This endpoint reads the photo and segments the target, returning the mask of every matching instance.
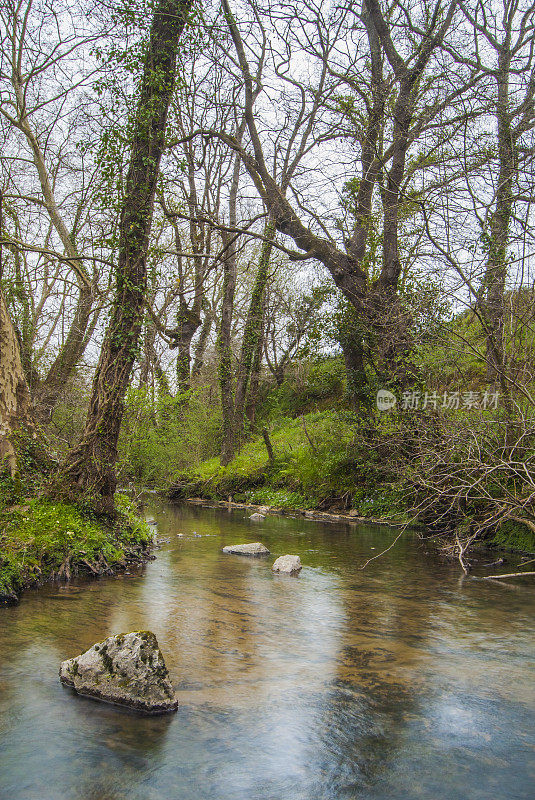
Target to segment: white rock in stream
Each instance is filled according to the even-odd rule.
[[[257,513],[252,513],[254,514],[250,515],[249,519],[253,521],[262,521],[266,518],[263,514]]]
[[[269,555],[270,551],[262,544],[258,542],[252,543],[227,546],[223,547],[223,553],[236,554],[254,556],[258,556]]]
[[[276,559],[272,567],[272,571],[290,574],[296,574],[303,568],[299,556],[295,555],[283,555]]]
[[[155,635],[149,631],[137,631],[110,637],[94,645],[84,653],[74,658],[62,662],[59,673],[61,682],[72,687],[78,694],[139,710],[147,713],[156,714],[175,711],[179,705],[161,652]]]

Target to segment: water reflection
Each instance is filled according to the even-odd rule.
[[[309,521],[269,518],[259,528],[243,514],[163,506],[154,510],[161,535],[172,539],[140,578],[130,577],[28,593],[19,607],[3,610],[0,619],[0,797],[12,800],[146,800],[152,798],[179,800],[324,800],[328,798],[454,798],[531,798],[535,767],[534,691],[531,676],[535,601],[528,591],[506,593],[490,585],[470,581],[459,584],[457,569],[438,562],[409,537],[363,572],[359,566],[392,535],[382,529],[319,525]],[[182,705],[173,717],[144,718],[73,696],[57,680],[58,663],[112,633],[149,627],[157,634]],[[277,555],[298,552],[305,566],[298,579],[271,575],[270,561],[223,555],[223,544],[260,539]]]

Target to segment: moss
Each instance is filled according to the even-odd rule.
[[[100,650],[100,656],[102,660],[105,670],[112,676],[114,672],[114,666],[112,657],[108,654],[108,648],[105,643]]]
[[[531,553],[535,553],[535,533],[523,524],[511,521],[506,521],[494,535],[491,541],[492,544],[509,549]]]
[[[151,645],[151,647],[157,648],[158,646],[157,638],[153,632],[146,630],[140,630],[134,632],[136,636],[146,643]]]

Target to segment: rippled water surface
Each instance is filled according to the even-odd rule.
[[[242,512],[163,506],[154,509],[160,536],[171,538],[141,577],[126,577],[27,593],[17,608],[0,609],[0,799],[7,800],[374,800],[497,800],[535,797],[535,598],[531,584],[508,587],[481,581],[460,581],[457,567],[444,564],[409,535],[363,572],[362,563],[393,540],[389,529],[336,525],[273,517],[255,525]],[[78,697],[58,683],[58,662],[115,633],[147,628],[156,632],[181,704],[177,715],[147,718]],[[221,554],[222,545],[260,540],[273,552],[267,560]],[[269,571],[274,556],[297,552],[305,565],[299,578],[275,576]]]

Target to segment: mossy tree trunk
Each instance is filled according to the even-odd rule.
[[[263,333],[263,305],[266,286],[268,279],[271,254],[276,230],[274,221],[270,220],[266,225],[264,231],[264,239],[261,250],[258,268],[252,293],[243,335],[241,351],[236,384],[234,424],[234,437],[238,447],[243,434],[245,418],[246,403],[252,375],[255,357],[258,351],[258,345]]]
[[[499,53],[498,59],[497,84],[497,102],[496,115],[497,119],[499,172],[494,209],[490,216],[488,231],[488,239],[485,243],[488,249],[488,258],[484,277],[485,291],[483,315],[486,332],[486,340],[487,374],[489,381],[496,381],[501,384],[501,388],[508,394],[508,387],[505,379],[506,365],[504,342],[504,298],[508,264],[509,232],[513,206],[513,185],[518,157],[510,112],[509,83],[511,64],[511,54],[509,48],[504,46]]]
[[[254,423],[256,417],[256,413],[260,392],[260,380],[266,332],[266,317],[265,301],[263,302],[261,326],[252,366],[250,382],[246,406],[246,416],[250,424]]]
[[[200,302],[198,308],[189,309],[182,299],[177,317],[177,332],[176,347],[178,352],[177,357],[176,367],[178,387],[179,392],[186,392],[190,387],[191,359],[191,346],[192,340],[197,330],[201,326],[200,307]]]
[[[161,157],[164,148],[167,117],[174,88],[178,45],[191,5],[191,0],[158,0],[153,16],[133,134],[131,156],[119,226],[119,250],[115,289],[110,321],[106,332],[94,381],[87,419],[80,443],[70,453],[60,479],[78,491],[91,495],[97,509],[113,513],[116,476],[117,445],[124,409],[124,398],[139,346],[147,284],[147,255],[154,199]]]
[[[223,435],[221,451],[221,462],[224,466],[231,461],[234,454],[236,445],[234,435],[234,394],[232,336],[232,325],[237,273],[237,256],[236,237],[230,233],[222,233],[224,246],[223,265],[223,292],[221,310],[221,316],[218,333],[217,346],[219,361],[219,378],[223,424]],[[229,195],[229,228],[236,229],[236,207],[239,183],[241,160],[237,153],[234,158],[234,166]],[[240,138],[244,127],[243,122],[239,132]]]
[[[206,308],[204,312],[204,317],[199,337],[195,348],[193,364],[191,374],[193,378],[198,377],[203,367],[205,354],[211,329],[214,321],[214,316],[211,309]]]
[[[221,462],[224,466],[230,462],[239,448],[244,428],[248,392],[256,354],[263,327],[263,303],[268,276],[271,253],[276,230],[274,222],[270,220],[265,227],[258,268],[248,310],[236,376],[236,385],[235,392],[232,365],[232,353],[230,343],[231,306],[230,293],[231,287],[233,304],[235,281],[235,271],[228,275],[224,298],[219,340],[220,376],[224,428],[221,455]],[[234,285],[229,288],[230,281],[234,281]]]

